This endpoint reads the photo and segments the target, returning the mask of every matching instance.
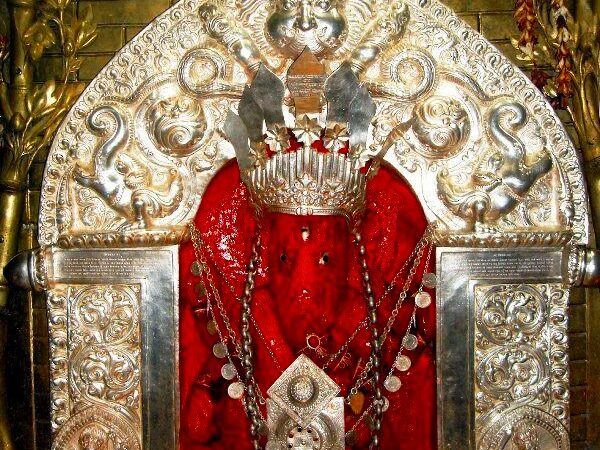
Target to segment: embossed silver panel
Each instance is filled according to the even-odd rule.
[[[565,129],[541,94],[515,66],[438,0],[360,1],[337,2],[318,14],[316,22],[333,34],[330,41],[315,41],[314,29],[308,32],[296,28],[295,13],[278,0],[205,2],[201,0],[182,0],[164,13],[126,45],[89,86],[61,125],[50,151],[42,192],[39,241],[43,246],[55,243],[62,237],[82,234],[124,232],[134,227],[149,231],[183,225],[195,215],[204,189],[214,174],[235,152],[221,136],[228,110],[236,110],[243,91],[262,62],[272,69],[277,77],[283,77],[292,58],[307,45],[321,57],[327,74],[333,73],[342,63],[348,63],[372,96],[376,109],[373,124],[366,133],[368,154],[385,153],[385,160],[403,174],[419,197],[428,218],[443,225],[448,231],[539,232],[571,232],[575,243],[585,245],[588,239],[588,211],[579,159]],[[334,13],[343,15],[347,29],[341,33],[342,22],[334,20]],[[283,42],[276,39],[284,29],[291,33]]]
[[[563,284],[563,251],[559,249],[459,249],[439,248],[437,258],[439,280],[437,305],[438,325],[437,351],[438,371],[438,429],[440,449],[504,449],[519,448],[568,449],[568,396],[567,315],[568,290]]]
[[[116,436],[120,441],[106,441],[119,448],[118,444],[133,449],[171,450],[177,448],[177,432],[179,420],[178,377],[178,271],[177,246],[146,249],[75,249],[54,251],[48,268],[50,328],[52,363],[52,381],[53,429],[59,431],[55,438],[55,449],[62,450],[89,431],[89,425],[97,428],[112,423],[103,433],[108,436]]]

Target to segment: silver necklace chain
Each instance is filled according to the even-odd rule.
[[[385,298],[390,295],[395,287],[400,275],[404,273],[410,261],[414,258],[421,247],[427,245],[429,237],[429,227],[423,235],[413,250],[382,293],[377,300],[376,306],[379,307]],[[336,352],[331,355],[321,368],[326,370],[345,353],[351,342],[355,339],[358,334],[368,323],[366,318],[359,323],[354,331],[340,347]],[[278,359],[268,344],[266,339],[253,314],[251,314],[251,321],[257,333],[267,349],[274,363],[278,370],[284,371]],[[239,342],[237,339],[235,331],[231,327],[229,319],[221,301],[219,301],[218,306],[220,314],[225,325],[231,340],[236,343],[236,351],[239,350]],[[201,234],[193,224],[191,224],[192,233],[194,233],[199,244],[208,251],[210,257],[213,262],[214,267],[216,267],[216,259],[213,251],[202,238]],[[228,287],[232,294],[236,296],[235,288],[231,282],[225,274],[219,271],[221,278]],[[206,267],[208,267],[206,260],[200,262]],[[212,283],[212,274],[208,281]],[[201,249],[197,251],[202,254]]]
[[[369,323],[371,324],[371,356],[346,398],[346,403],[369,379],[374,389],[374,399],[347,434],[354,431],[365,418],[370,415],[372,424],[370,449],[377,449],[379,445],[379,433],[383,411],[384,400],[381,391],[380,366],[380,356],[381,350],[405,300],[430,238],[429,226],[418,243],[378,300],[375,300],[370,281],[370,276],[366,259],[366,250],[362,242],[362,238],[358,231],[354,233],[356,246],[359,254],[368,313],[368,317],[359,323],[356,329],[336,353],[331,356],[323,367],[324,370],[342,355],[361,329]],[[258,265],[258,250],[260,246],[260,230],[259,228],[248,267],[246,284],[242,298],[242,344],[239,343],[217,289],[202,248],[204,246],[214,259],[211,249],[202,241],[201,232],[190,222],[192,240],[197,261],[205,270],[201,270],[209,285],[220,315],[232,345],[241,364],[244,373],[246,397],[243,401],[247,414],[251,421],[251,432],[253,445],[256,450],[260,448],[259,435],[265,421],[257,402],[264,405],[265,400],[254,377],[252,342],[249,328],[251,322],[268,350],[276,366],[281,370],[279,362],[267,343],[264,336],[251,312],[251,298]],[[380,338],[377,327],[377,310],[384,298],[391,293],[400,274],[404,272],[409,262],[414,258],[413,263],[394,308]],[[235,367],[227,346],[227,338],[221,331],[208,295],[207,296],[207,310],[215,324],[216,330],[230,364]],[[409,333],[415,319],[416,307],[415,305],[405,336]],[[235,296],[235,289],[225,275],[221,273],[222,278]],[[427,258],[426,266],[428,267],[432,249],[430,246]],[[396,357],[399,357],[404,349],[402,345]],[[393,373],[394,365],[387,376]],[[422,282],[418,292],[423,290]]]

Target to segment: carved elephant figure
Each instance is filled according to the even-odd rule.
[[[506,103],[494,108],[489,117],[489,132],[498,149],[491,154],[487,152],[471,174],[466,176],[454,176],[446,169],[442,170],[438,176],[438,191],[441,199],[450,210],[467,221],[474,230],[479,231],[490,229],[498,219],[510,213],[523,199],[538,180],[551,170],[553,163],[550,153],[545,148],[536,155],[527,155],[524,143],[514,134],[527,123],[527,113],[524,107],[516,103]],[[528,165],[527,160],[536,160]]]
[[[96,192],[111,208],[120,213],[132,221],[133,227],[144,228],[148,226],[148,222],[151,217],[159,217],[175,210],[181,199],[182,185],[177,173],[176,169],[170,169],[163,184],[167,187],[167,192],[162,192],[154,187],[152,181],[152,174],[150,168],[122,152],[129,140],[129,131],[124,119],[116,109],[110,106],[102,106],[93,111],[88,117],[87,124],[91,131],[97,135],[103,135],[108,133],[110,126],[107,117],[114,122],[114,131],[112,135],[95,153],[93,174],[88,174],[81,166],[75,166],[74,177],[79,184]]]

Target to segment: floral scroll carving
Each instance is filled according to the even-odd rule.
[[[158,149],[168,155],[184,156],[194,152],[199,148],[207,129],[205,114],[199,104],[189,97],[182,96],[160,101],[148,109],[146,120],[149,128],[149,133]]]
[[[126,419],[117,412],[100,408],[95,410],[89,409],[73,417],[60,431],[55,437],[53,449],[60,450],[142,450],[138,438]]]
[[[448,158],[459,152],[463,147],[470,133],[470,123],[466,110],[457,100],[440,96],[433,96],[424,101],[414,112],[410,124],[415,135],[422,145],[417,149],[427,157],[434,159],[441,158]]]
[[[140,382],[141,358],[140,302],[141,294],[139,285],[106,285],[68,286],[62,285],[49,297],[50,327],[50,337],[53,356],[51,367],[53,380],[52,387],[53,429],[58,432],[55,437],[53,449],[61,450],[66,448],[87,449],[121,448],[140,449],[139,423],[141,415]]]
[[[568,434],[562,422],[568,417],[568,388],[567,365],[566,290],[563,286],[547,284],[475,286],[475,366],[476,380],[475,397],[477,448],[483,449],[512,448],[525,449],[548,448],[568,448]]]

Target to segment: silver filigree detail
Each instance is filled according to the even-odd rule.
[[[502,285],[492,286],[476,285],[475,290],[476,323],[474,336],[476,379],[475,398],[477,449],[502,449],[512,434],[513,442],[535,438],[514,427],[521,422],[529,423],[529,429],[545,442],[540,448],[564,448],[566,431],[562,422],[568,418],[568,368],[566,320],[566,289],[560,285],[536,284]],[[550,446],[549,435],[554,440]]]
[[[190,97],[179,95],[180,96],[160,100],[148,108],[146,115],[146,124],[149,135],[158,149],[167,155],[178,157],[186,156],[198,150],[203,143],[203,139],[207,130],[206,118],[200,103]]]
[[[267,401],[269,440],[266,448],[287,448],[291,449],[320,448],[335,450],[344,450],[344,402],[342,397],[336,397],[340,390],[339,386],[321,369],[308,358],[302,354],[290,365],[268,390],[269,399]]]
[[[142,450],[140,440],[131,421],[117,411],[102,407],[93,407],[82,411],[70,419],[57,434],[52,445],[52,450],[102,450],[106,449],[123,450]]]

